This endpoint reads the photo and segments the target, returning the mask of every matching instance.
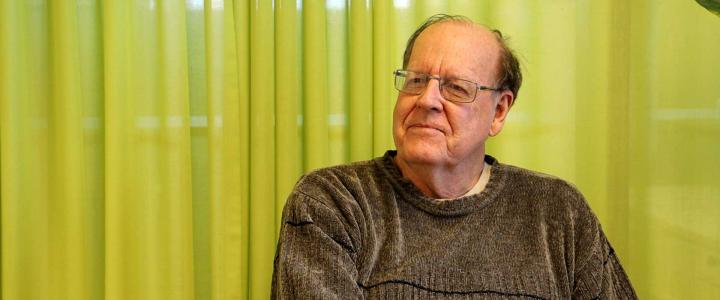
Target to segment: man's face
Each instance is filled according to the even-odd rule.
[[[444,100],[440,93],[438,80],[431,80],[424,92],[420,95],[413,95],[399,92],[393,116],[393,134],[398,153],[397,157],[407,163],[452,167],[465,163],[474,164],[481,162],[485,152],[484,143],[488,136],[497,134],[501,129],[507,112],[512,101],[512,93],[506,91],[498,92],[478,90],[474,103],[457,103]],[[493,34],[482,27],[451,21],[429,26],[416,40],[406,69],[447,78],[453,77],[472,81],[485,86],[495,86],[499,64],[500,48]]]

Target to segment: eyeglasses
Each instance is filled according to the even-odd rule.
[[[442,78],[437,76],[405,70],[394,70],[395,80],[395,88],[401,92],[414,95],[420,95],[425,90],[431,79],[437,79],[439,82],[439,89],[443,98],[449,101],[464,103],[469,103],[474,101],[478,90],[487,90],[498,91],[498,88],[483,86],[471,81],[455,78]]]

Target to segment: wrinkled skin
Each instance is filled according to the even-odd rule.
[[[412,95],[399,92],[393,116],[393,134],[398,153],[395,160],[405,177],[409,179],[427,196],[435,198],[455,198],[465,193],[477,182],[483,167],[483,158],[485,154],[485,142],[489,136],[494,136],[502,130],[505,119],[514,99],[512,92],[479,90],[473,103],[457,103],[444,100],[440,93],[438,80],[431,80],[426,89],[421,95]],[[430,26],[417,38],[406,69],[445,78],[454,77],[469,80],[485,86],[495,86],[497,82],[501,47],[493,34],[482,26],[456,21],[447,21]]]

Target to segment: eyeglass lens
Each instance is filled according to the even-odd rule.
[[[420,73],[409,71],[398,71],[395,75],[395,86],[397,90],[407,93],[417,95],[422,94],[431,80],[436,79],[440,81],[440,86],[439,86],[441,94],[446,100],[458,102],[473,102],[477,88],[475,84],[465,80],[453,78],[443,78],[433,77],[427,74]]]

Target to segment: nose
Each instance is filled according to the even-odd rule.
[[[433,111],[439,112],[443,110],[442,100],[442,96],[440,90],[440,80],[437,78],[430,78],[425,89],[416,102],[416,106]]]

